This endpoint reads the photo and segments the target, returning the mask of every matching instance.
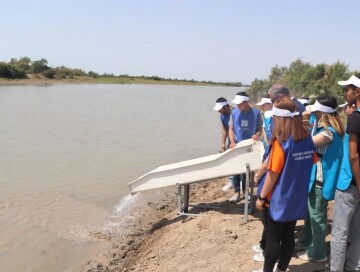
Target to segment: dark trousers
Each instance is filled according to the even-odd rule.
[[[279,257],[278,269],[286,271],[294,251],[295,243],[294,232],[296,224],[296,220],[288,222],[282,222],[274,221],[271,217],[269,212],[269,208],[265,208],[264,213],[266,220],[266,242],[265,255],[264,272],[272,272],[276,262]]]
[[[245,186],[246,178],[246,174],[241,174],[239,175],[235,175],[233,179],[233,184],[235,193],[238,192],[240,192],[240,181],[242,181],[242,189],[244,194],[245,192]]]
[[[260,218],[263,225],[263,230],[261,239],[259,243],[260,247],[263,251],[265,251],[266,245],[266,217],[264,211],[260,211]]]

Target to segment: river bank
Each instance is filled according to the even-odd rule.
[[[252,246],[258,243],[262,230],[262,225],[256,210],[249,217],[249,222],[243,223],[243,213],[233,208],[243,208],[244,200],[237,204],[228,203],[227,199],[231,196],[232,192],[223,193],[221,189],[228,179],[224,178],[191,185],[190,196],[191,203],[221,206],[219,210],[202,210],[194,207],[189,211],[200,215],[193,217],[181,217],[176,214],[176,196],[174,191],[165,193],[162,200],[148,203],[146,212],[133,226],[132,234],[125,237],[109,237],[110,248],[96,254],[86,265],[82,267],[82,271],[98,272],[103,271],[251,271],[262,266],[262,263],[257,263],[252,259],[255,254],[252,250]],[[297,272],[304,271],[311,271],[323,268],[324,264],[312,262],[308,263],[293,256],[288,270]],[[299,236],[304,221],[299,221],[296,228],[296,236]],[[329,208],[329,218],[331,218],[331,202]],[[326,238],[330,240],[330,235]]]
[[[236,86],[238,85],[220,84],[222,83],[216,84],[204,82],[183,80],[172,80],[160,79],[160,80],[148,78],[134,77],[98,77],[94,78],[90,77],[78,76],[70,78],[54,79],[50,79],[40,75],[35,75],[37,76],[32,76],[26,79],[8,79],[0,78],[0,86],[3,85],[43,85],[66,84],[137,84],[160,85],[174,85],[197,86]]]

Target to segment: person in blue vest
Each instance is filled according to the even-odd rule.
[[[359,141],[360,137],[360,74],[352,75],[347,81],[339,81],[338,85],[343,86],[344,96],[349,105],[355,105],[356,110],[348,117],[345,137],[344,142],[344,152],[339,179],[337,183],[333,211],[333,217],[330,263],[330,271],[337,272],[344,271],[360,271],[360,233],[359,229],[360,223],[360,145]],[[348,238],[350,238],[350,243],[348,247]]]
[[[295,103],[297,111],[300,113],[300,117],[302,117],[302,112],[305,111],[305,107],[296,98],[292,96],[289,90],[285,85],[279,83],[275,83],[268,91],[268,95],[272,102],[276,100],[281,97],[287,97],[291,99]],[[268,145],[265,150],[263,158],[263,165],[254,177],[254,181],[256,185],[258,185],[257,195],[259,196],[261,192],[266,171],[266,167],[268,163],[267,159],[269,154],[270,149],[270,145]],[[264,216],[261,211],[260,215],[264,228],[261,239],[258,245],[253,246],[253,250],[258,254],[253,257],[255,261],[263,261],[264,257],[263,258],[263,254],[266,244],[266,224]],[[273,124],[272,117],[269,121],[268,130],[267,132],[269,136],[268,139],[271,139]]]
[[[220,113],[221,128],[221,145],[220,152],[224,152],[225,151],[229,148],[230,144],[229,135],[229,123],[231,112],[231,108],[228,102],[224,97],[221,97],[216,100],[215,105],[213,109],[216,111]]]
[[[307,198],[312,166],[316,160],[315,149],[310,133],[300,117],[300,113],[296,109],[295,103],[288,96],[283,96],[277,98],[273,103],[273,126],[272,135],[270,141],[270,152],[268,158],[268,163],[264,183],[259,196],[256,202],[257,209],[264,211],[266,222],[266,238],[265,259],[263,268],[253,271],[258,272],[262,271],[267,272],[273,271],[276,261],[279,260],[276,270],[278,272],[287,270],[295,245],[294,232],[296,223],[298,219],[305,219],[307,212]]]
[[[271,102],[275,101],[281,97],[287,97],[293,101],[296,106],[296,110],[301,114],[299,115],[302,119],[302,112],[305,111],[305,107],[296,98],[292,96],[289,90],[285,85],[279,83],[275,83],[268,91],[268,95],[271,100]],[[263,164],[261,168],[254,177],[254,183],[258,186],[257,195],[259,196],[261,192],[262,187],[264,183],[266,169],[268,162],[268,157],[270,150],[271,145],[267,145],[263,158]],[[253,257],[255,261],[263,261],[263,253],[266,246],[266,223],[263,212],[260,212],[260,216],[264,227],[261,239],[258,245],[253,246],[253,250],[258,254]],[[268,139],[271,139],[273,124],[271,117],[268,128],[268,135],[269,135]]]
[[[230,117],[229,128],[230,148],[234,148],[236,144],[244,140],[250,139],[259,140],[260,138],[262,127],[262,119],[260,113],[260,111],[250,106],[250,99],[246,92],[238,92],[235,96],[235,98],[232,102],[238,106],[233,109]],[[235,193],[228,201],[236,203],[240,201],[240,179],[242,182],[242,189],[245,196],[245,186],[246,174],[242,174],[234,176],[233,180],[233,184]]]
[[[310,112],[303,112],[304,121],[309,119],[311,113],[315,113],[317,124],[314,135],[312,138],[316,148],[317,162],[313,167],[309,187],[308,208],[309,214],[305,221],[304,228],[298,243],[305,246],[305,251],[297,252],[297,257],[303,260],[321,262],[326,262],[327,258],[326,245],[325,241],[327,233],[327,213],[328,201],[333,200],[339,175],[343,153],[343,142],[342,138],[345,134],[345,130],[337,111],[338,104],[336,98],[330,95],[324,95],[318,97],[314,105],[310,105]]]
[[[220,151],[221,153],[226,151],[230,146],[229,131],[229,125],[230,117],[232,109],[229,104],[227,100],[223,97],[221,97],[216,100],[215,105],[213,109],[219,112],[220,113],[221,129],[221,146]],[[222,190],[225,192],[229,191],[230,189],[234,188],[233,184],[233,180],[234,176],[230,176],[229,181],[223,188]]]

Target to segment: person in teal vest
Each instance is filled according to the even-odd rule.
[[[309,214],[305,221],[303,232],[299,240],[299,245],[304,245],[306,250],[297,253],[297,257],[303,260],[321,262],[326,262],[327,258],[326,245],[325,241],[327,233],[327,211],[328,201],[333,200],[339,175],[343,153],[343,142],[342,138],[345,134],[345,130],[337,111],[338,104],[336,98],[330,95],[324,95],[318,97],[314,105],[310,106],[310,112],[304,112],[303,115],[304,120],[310,117],[310,113],[315,113],[317,126],[314,134],[312,138],[316,148],[316,153],[318,160],[312,169],[309,188],[308,207]]]
[[[343,93],[348,105],[355,105],[356,110],[352,112],[347,121],[346,133],[344,143],[344,154],[335,196],[333,211],[333,221],[331,235],[332,235],[330,261],[330,271],[338,272],[343,271],[360,271],[360,234],[359,230],[360,222],[360,145],[359,141],[360,137],[360,74],[352,75],[347,81],[339,81],[338,84],[344,88]],[[350,237],[350,243],[347,242]]]
[[[250,99],[246,92],[238,92],[232,102],[238,106],[233,109],[230,117],[229,128],[230,148],[234,148],[237,144],[243,140],[252,139],[257,140],[261,139],[260,138],[262,127],[262,117],[261,119],[260,111],[250,106]],[[245,196],[245,183],[246,175],[244,174],[233,176],[233,182],[235,194],[228,201],[236,203],[240,200],[240,181],[242,181],[242,189]]]
[[[306,218],[307,212],[307,202],[308,190],[313,162],[316,161],[315,148],[309,131],[303,122],[298,111],[296,111],[296,104],[287,96],[277,97],[273,104],[272,112],[273,128],[269,146],[270,150],[266,174],[264,184],[260,194],[256,202],[256,206],[260,211],[264,211],[266,222],[266,236],[265,259],[263,268],[253,271],[272,272],[278,259],[277,272],[286,271],[292,256],[295,245],[294,232],[297,220]]]
[[[272,115],[272,110],[271,112],[272,106],[272,102],[269,95],[267,94],[262,96],[261,100],[255,105],[260,106],[260,107],[263,120],[263,124],[262,133],[264,148],[266,148],[269,144],[270,134],[270,126]]]

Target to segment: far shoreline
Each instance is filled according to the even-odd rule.
[[[72,84],[135,84],[158,85],[168,85],[191,86],[202,86],[217,87],[247,87],[245,86],[232,86],[224,84],[214,84],[194,81],[170,80],[156,80],[137,78],[116,78],[100,77],[96,78],[86,77],[72,77],[74,78],[55,79],[39,78],[17,79],[10,79],[0,78],[0,86],[24,86],[31,85],[40,86],[49,85]]]

